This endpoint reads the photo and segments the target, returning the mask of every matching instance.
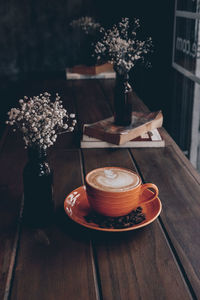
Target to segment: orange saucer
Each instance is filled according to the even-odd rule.
[[[144,221],[136,225],[131,226],[127,228],[118,229],[108,228],[100,228],[97,224],[93,223],[88,223],[84,217],[89,214],[92,210],[89,204],[87,199],[86,190],[85,186],[80,186],[80,187],[72,191],[66,198],[64,202],[64,208],[67,215],[74,221],[78,223],[83,226],[93,229],[101,231],[120,232],[134,230],[146,226],[154,221],[159,215],[162,209],[162,205],[160,199],[158,198],[151,202],[139,205],[141,206],[146,217]],[[144,191],[144,197],[149,197],[149,193],[153,193],[149,190]]]

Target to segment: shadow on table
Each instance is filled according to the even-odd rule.
[[[132,239],[137,239],[138,236],[141,236],[146,229],[142,228],[141,229],[133,230],[125,232],[109,232],[93,230],[82,226],[77,223],[76,223],[67,216],[63,208],[59,208],[59,210],[57,211],[55,220],[56,224],[62,232],[66,234],[72,238],[72,239],[79,240],[83,240],[104,241],[109,239],[110,240],[118,240],[118,242],[121,238],[123,240],[131,238]]]

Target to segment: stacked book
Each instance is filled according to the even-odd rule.
[[[106,63],[102,65],[92,66],[87,66],[81,65],[75,66],[71,68],[67,68],[66,71],[66,79],[68,80],[87,79],[109,79],[116,78],[116,74],[113,69],[113,67],[111,64],[107,63]]]
[[[142,147],[165,147],[165,142],[160,133],[158,128],[162,126],[163,120],[163,116],[161,111],[156,112],[147,113],[139,112],[133,112],[132,117],[132,121],[131,125],[126,127],[114,125],[114,121],[113,117],[90,124],[84,125],[83,135],[81,143],[81,148],[127,148],[131,147],[135,148]]]

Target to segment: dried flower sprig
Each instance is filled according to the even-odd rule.
[[[103,29],[103,27],[99,24],[101,23],[96,22],[94,18],[88,16],[84,16],[82,17],[81,17],[72,21],[70,24],[71,27],[74,28],[78,28],[82,30],[85,34],[95,34],[98,30],[100,33]]]
[[[143,61],[146,54],[151,51],[152,47],[152,41],[151,37],[145,40],[141,41],[136,38],[137,32],[140,26],[138,19],[135,19],[131,33],[129,26],[129,18],[122,18],[121,22],[105,32],[103,38],[96,43],[95,50],[96,55],[98,60],[101,60],[107,58],[107,62],[108,61],[113,64],[115,70],[120,74],[127,74],[135,65],[139,60]]]
[[[79,65],[81,64],[89,66],[96,65],[98,64],[96,56],[94,52],[94,48],[96,44],[97,41],[101,39],[103,35],[105,30],[104,29],[99,22],[96,21],[93,17],[87,16],[83,16],[79,18],[74,20],[69,24],[71,29],[71,39],[73,51],[71,62],[72,60],[72,65]]]
[[[76,123],[75,114],[69,114],[65,108],[63,108],[62,101],[61,102],[60,97],[57,93],[53,103],[50,99],[51,94],[46,92],[38,96],[30,97],[24,96],[24,98],[19,100],[20,108],[13,108],[8,112],[9,120],[5,122],[10,125],[15,127],[13,130],[15,131],[17,127],[23,133],[23,137],[26,147],[30,147],[35,146],[45,149],[53,145],[56,141],[58,134],[65,132],[69,132],[73,131]]]

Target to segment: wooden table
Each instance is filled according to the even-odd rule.
[[[0,193],[1,197],[0,204],[0,299],[23,300],[67,299],[78,300],[89,300],[102,299],[106,300],[151,299],[198,299],[200,293],[200,176],[163,128],[162,133],[166,142],[166,148],[116,149],[87,149],[81,150],[79,146],[80,132],[65,134],[58,139],[55,147],[50,150],[50,162],[54,172],[54,196],[56,207],[56,222],[45,231],[49,240],[38,238],[38,232],[28,228],[21,224],[19,216],[22,211],[22,171],[27,159],[22,140],[17,134],[7,130],[1,140],[0,151]],[[63,208],[63,203],[66,195],[76,188],[84,184],[84,175],[98,166],[118,166],[136,170],[145,182],[154,182],[159,188],[163,208],[160,216],[152,224],[140,229],[122,233],[109,233],[91,230],[83,227],[70,220],[66,215]],[[76,111],[80,128],[83,123],[90,123],[108,117],[112,115],[113,92],[114,80],[77,80],[71,81],[59,80],[41,81],[25,84],[18,92],[18,99],[24,95],[36,95],[44,91],[48,91],[53,94],[57,92],[61,95],[65,105],[70,111]],[[147,110],[143,103],[133,94],[134,110]]]

